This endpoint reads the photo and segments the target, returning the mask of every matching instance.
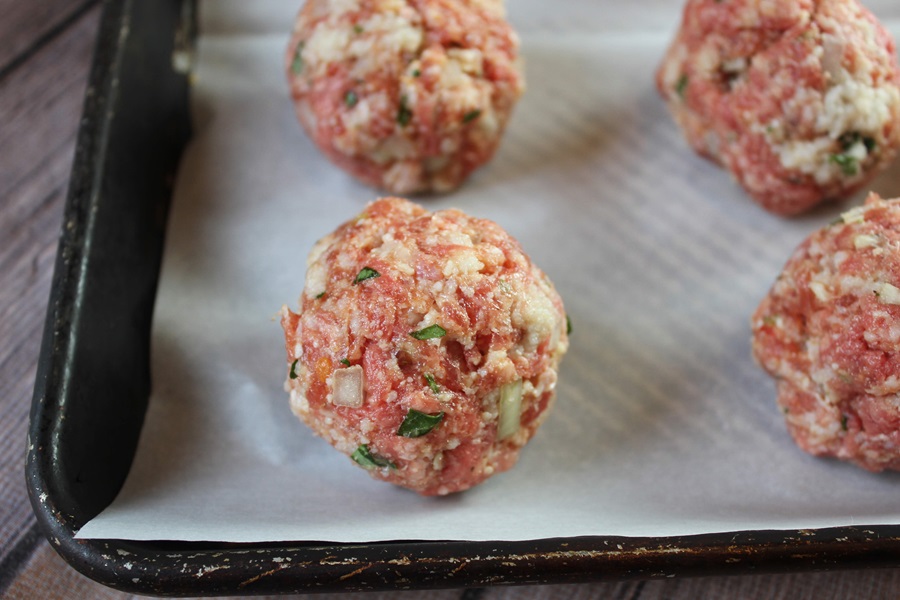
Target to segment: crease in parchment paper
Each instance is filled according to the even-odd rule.
[[[574,325],[570,350],[562,363],[556,408],[514,468],[467,492],[429,499],[372,479],[292,417],[283,385],[287,367],[277,313],[282,303],[295,307],[303,285],[306,256],[313,243],[378,196],[327,162],[298,127],[287,93],[282,54],[298,2],[204,1],[192,103],[196,133],[183,158],[171,215],[154,321],[152,352],[153,391],[136,458],[125,486],[113,504],[78,533],[83,537],[245,542],[303,540],[350,542],[402,539],[513,540],[590,535],[665,536],[756,529],[790,529],[900,523],[900,474],[871,474],[845,464],[810,457],[793,446],[775,404],[774,384],[753,363],[749,350],[749,316],[798,242],[862,196],[794,219],[777,218],[760,209],[720,170],[689,151],[653,87],[653,73],[680,17],[677,2],[614,3],[510,1],[507,9],[521,36],[528,86],[495,159],[452,195],[418,199],[429,209],[455,207],[505,226],[556,284]],[[885,197],[900,196],[900,169],[896,165],[871,185]],[[900,9],[888,1],[869,3],[898,34]]]

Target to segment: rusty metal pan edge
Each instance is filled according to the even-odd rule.
[[[75,531],[107,505],[119,490],[130,466],[149,396],[149,326],[174,172],[189,135],[186,74],[171,64],[184,62],[193,30],[193,0],[106,0],[79,135],[35,385],[25,472],[30,498],[40,526],[53,547],[77,570],[101,583],[124,591],[169,596],[419,589],[584,582],[611,580],[900,566],[900,526],[847,527],[796,531],[751,531],[666,538],[579,537],[512,542],[400,541],[366,544],[305,543],[285,544],[241,544],[75,540]],[[117,291],[114,304],[93,309],[93,301]],[[127,376],[108,383],[109,370],[122,369]],[[111,223],[126,230],[116,237],[103,228]],[[135,140],[141,140],[147,149],[134,155]]]
[[[111,541],[77,541],[71,538],[70,524],[59,522],[49,525],[60,533],[53,540],[64,557],[82,573],[100,582],[125,591],[163,595],[238,595],[474,587],[702,576],[896,567],[900,562],[900,527],[842,528],[802,531],[752,531],[673,538],[635,538],[591,537],[510,542],[430,542],[402,541],[373,544],[193,544]]]

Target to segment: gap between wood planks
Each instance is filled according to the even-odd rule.
[[[37,34],[37,36],[14,54],[4,64],[0,65],[0,83],[4,80],[8,75],[26,63],[33,56],[62,33],[94,7],[100,4],[100,0],[86,0],[75,5],[54,24],[44,31]],[[20,24],[11,18],[8,22],[14,27]],[[10,32],[4,32],[3,37],[7,37]],[[9,3],[4,0],[4,4]]]

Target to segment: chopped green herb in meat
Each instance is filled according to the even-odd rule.
[[[427,434],[433,430],[442,420],[445,413],[441,412],[434,414],[429,414],[418,411],[414,409],[409,409],[405,418],[398,430],[396,435],[409,438],[416,438]]]
[[[475,109],[470,111],[463,116],[463,123],[468,123],[476,119],[481,115],[482,111],[479,109]]]
[[[394,463],[382,457],[376,455],[371,452],[366,444],[361,444],[354,452],[351,456],[352,459],[363,467],[369,469],[387,467],[393,469],[397,468]]]
[[[857,132],[849,132],[841,135],[838,139],[838,141],[843,151],[848,151],[849,150],[858,143],[862,142],[868,153],[874,151],[877,146],[875,139],[869,136],[864,136]]]
[[[363,281],[373,278],[380,277],[380,273],[373,269],[369,267],[364,267],[358,274],[354,280],[353,284],[358,284]]]
[[[847,176],[853,176],[857,174],[858,170],[857,158],[845,153],[841,154],[834,154],[830,156],[830,161],[840,166],[843,174]]]
[[[677,81],[674,89],[679,98],[684,99],[684,95],[689,81],[688,74],[682,74]]]
[[[417,340],[425,340],[443,337],[447,333],[445,329],[438,324],[434,324],[417,331],[411,332],[410,335]]]
[[[299,376],[296,370],[297,364],[298,366],[299,359],[296,359],[292,362],[289,373],[289,377],[291,380],[295,379]]]
[[[304,65],[302,56],[302,52],[304,47],[304,42],[300,42],[297,46],[291,65],[291,70],[293,74],[298,75],[303,72]]]
[[[411,120],[412,116],[412,111],[408,107],[406,103],[406,98],[404,95],[400,100],[400,104],[397,115],[397,122],[402,126],[408,125]]]
[[[354,107],[358,102],[358,96],[352,89],[345,94],[344,101],[346,106],[350,108]]]
[[[437,383],[433,375],[429,373],[424,373],[424,377],[430,389],[436,394],[440,392],[440,388]]]

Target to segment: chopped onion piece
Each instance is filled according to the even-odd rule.
[[[519,429],[521,416],[523,383],[522,379],[503,385],[500,391],[498,432],[497,435],[498,440],[502,440],[514,435]]]
[[[842,39],[833,35],[827,34],[822,36],[822,44],[823,52],[821,65],[824,71],[830,76],[832,81],[840,82],[847,77],[842,73],[845,50],[845,45]]]
[[[361,365],[355,365],[345,368],[337,369],[333,374],[333,390],[332,401],[335,406],[345,406],[355,408],[361,407],[363,403],[363,385],[364,379],[363,370]]]
[[[881,303],[895,305],[900,305],[900,288],[886,282],[881,282],[876,286],[875,293],[878,299]]]

